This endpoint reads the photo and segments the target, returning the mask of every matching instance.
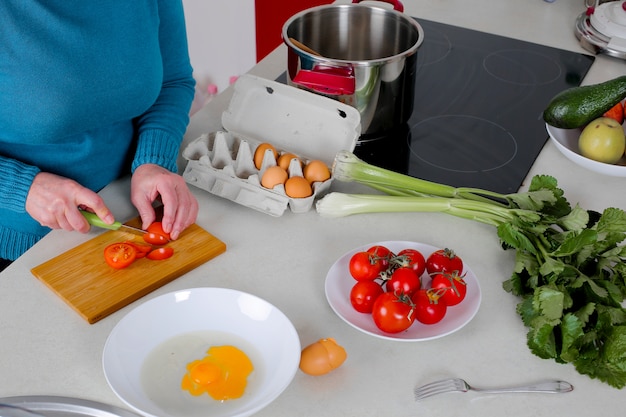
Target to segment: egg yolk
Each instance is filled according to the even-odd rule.
[[[214,399],[219,401],[238,398],[244,394],[247,383],[247,377],[254,369],[252,362],[244,352],[232,345],[210,347],[204,358],[190,362],[186,367],[187,371],[181,382],[181,388],[196,396],[206,393]]]

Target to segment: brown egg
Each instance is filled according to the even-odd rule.
[[[341,366],[347,358],[347,354],[344,348],[337,344],[333,338],[324,338],[304,348],[301,353],[300,365],[299,366],[302,371],[307,374],[316,376],[325,374]]]
[[[264,157],[268,149],[272,151],[275,160],[278,155],[276,148],[272,144],[266,143],[261,143],[255,150],[253,158],[254,164],[257,169],[261,169]]]
[[[289,197],[296,198],[303,198],[310,197],[313,193],[312,187],[308,180],[303,177],[299,176],[294,176],[287,179],[285,183],[285,192]]]
[[[292,153],[284,153],[279,156],[277,163],[278,165],[287,171],[288,171],[290,164],[293,159],[297,159],[301,166],[303,164],[302,163],[298,156]]]
[[[280,184],[284,184],[288,177],[287,171],[282,168],[278,166],[271,166],[266,169],[262,176],[261,181],[261,185],[266,188],[271,189]]]
[[[317,160],[312,160],[305,165],[303,172],[305,177],[310,183],[317,182],[322,182],[330,179],[331,175],[330,171],[327,165],[323,161]]]

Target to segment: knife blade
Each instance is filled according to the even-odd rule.
[[[100,228],[111,230],[122,230],[131,232],[137,234],[144,235],[149,232],[142,229],[137,228],[120,223],[122,222],[117,221],[111,224],[108,224],[103,221],[95,214],[84,210],[80,210],[81,214],[83,215],[90,225]]]

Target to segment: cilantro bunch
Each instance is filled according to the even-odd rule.
[[[626,212],[616,208],[609,208],[600,213],[569,205],[553,176],[537,176],[532,179],[528,191],[504,195],[486,190],[470,188],[456,188],[411,177],[368,164],[349,152],[342,151],[337,154],[333,167],[333,178],[342,181],[352,181],[367,185],[388,195],[330,193],[317,202],[316,209],[321,216],[333,217],[372,212],[441,212],[495,226],[503,248],[516,250],[516,263],[511,277],[502,284],[505,290],[521,298],[517,310],[528,330],[527,344],[535,355],[562,363],[572,363],[580,373],[596,378],[616,388],[626,386],[626,310],[622,305],[626,296],[626,247],[620,245],[626,237]]]
[[[583,210],[577,206],[571,209],[553,177],[534,177],[529,190],[530,193],[549,190],[557,199],[546,201],[539,209],[543,219],[537,224],[503,224],[498,227],[498,234],[505,248],[516,248],[516,262],[513,274],[503,285],[504,289],[523,298],[516,308],[528,330],[527,343],[533,353],[542,358],[553,359],[560,363],[572,363],[580,373],[599,379],[617,388],[626,386],[626,311],[622,306],[626,293],[626,247],[618,245],[626,238],[626,212],[616,208],[607,208],[602,214]]]

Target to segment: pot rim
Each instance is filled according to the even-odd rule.
[[[284,23],[281,34],[284,43],[299,54],[315,60],[334,64],[332,65],[342,64],[353,67],[364,67],[386,63],[392,63],[403,59],[416,53],[418,49],[424,41],[424,31],[420,24],[413,18],[402,12],[392,9],[385,8],[373,5],[356,3],[357,4],[323,5],[309,8],[299,12],[292,16]],[[415,43],[411,47],[400,53],[386,57],[363,60],[354,60],[330,58],[310,52],[299,47],[293,43],[287,33],[290,26],[297,20],[308,14],[327,9],[343,9],[356,8],[362,7],[374,9],[378,12],[394,16],[407,22],[416,30],[418,37]]]

